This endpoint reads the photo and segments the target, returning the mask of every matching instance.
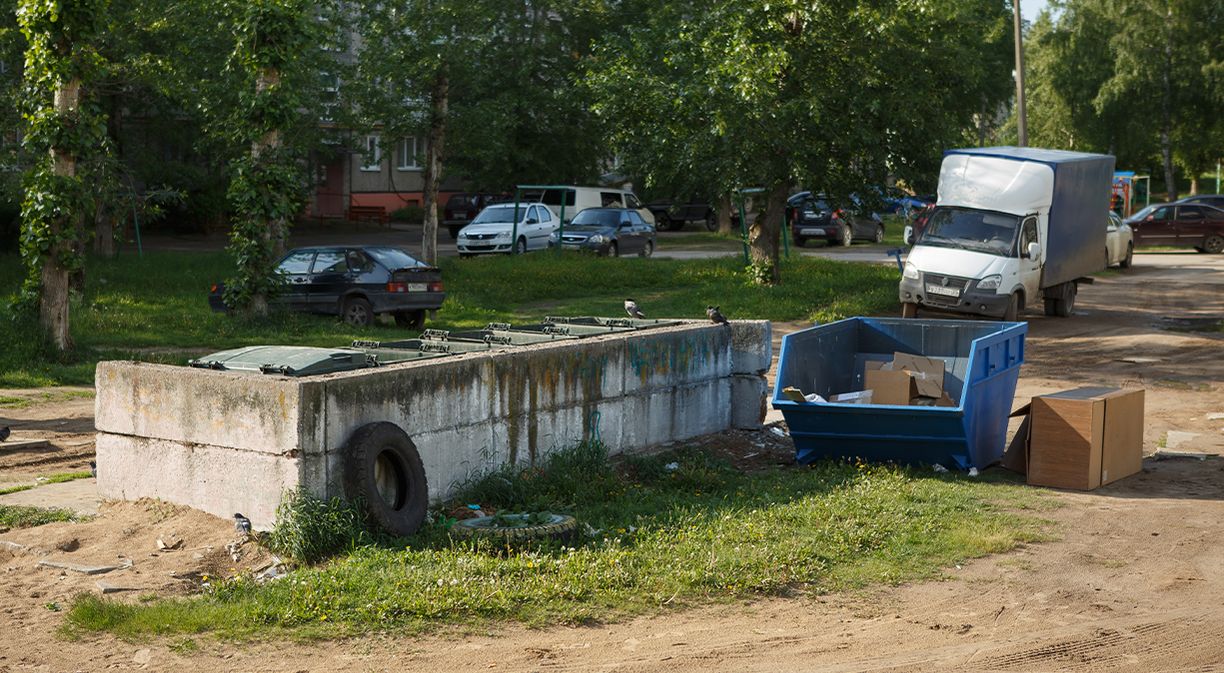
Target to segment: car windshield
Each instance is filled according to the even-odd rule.
[[[1162,206],[1162,204],[1154,204],[1146,207],[1128,217],[1125,221],[1130,222],[1142,220],[1154,212],[1158,208]]]
[[[508,206],[493,206],[485,208],[471,223],[475,224],[510,223],[514,222],[514,216],[515,208],[512,204]],[[528,208],[528,204],[518,204],[519,220],[523,219]]]
[[[447,203],[447,207],[460,207],[474,205],[477,199],[477,195],[465,194],[456,194],[451,196]]]
[[[937,208],[931,215],[919,241],[923,245],[939,247],[958,248],[1002,256],[1011,256],[1017,231],[1021,220],[1019,216],[999,212],[952,208]]]
[[[368,248],[364,250],[373,257],[382,265],[390,270],[395,270],[407,268],[424,267],[429,266],[400,250],[393,248]]]
[[[571,226],[580,226],[613,227],[619,224],[622,212],[615,210],[591,209],[586,209],[577,214],[571,222]]]

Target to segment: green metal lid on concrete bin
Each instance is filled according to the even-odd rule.
[[[252,346],[219,352],[189,361],[189,365],[193,367],[231,371],[294,376],[306,376],[354,370],[376,366],[380,364],[377,358],[361,350],[292,346]]]

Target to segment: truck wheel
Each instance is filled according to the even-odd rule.
[[[656,222],[656,229],[659,231],[670,231],[673,227],[671,220],[666,216],[662,214],[656,214],[655,220]]]
[[[1203,251],[1210,254],[1218,254],[1224,251],[1224,237],[1217,235],[1213,235],[1206,238],[1203,245]]]
[[[901,317],[903,318],[910,319],[918,317],[918,304],[914,303],[902,303],[901,308]]]
[[[342,316],[344,321],[352,325],[361,327],[368,326],[372,323],[374,317],[371,305],[366,299],[359,297],[351,297],[345,300],[342,310]]]
[[[425,325],[426,314],[426,310],[417,310],[415,311],[404,311],[395,313],[394,316],[397,326],[408,329],[415,330],[419,330]]]
[[[424,467],[415,445],[403,430],[390,422],[376,422],[361,427],[352,435],[344,448],[345,458],[344,484],[347,498],[361,501],[372,519],[380,528],[395,535],[406,536],[416,533],[424,522],[428,505],[428,487]]]
[[[1020,297],[1019,293],[1014,293],[1009,297],[1009,302],[1001,319],[1006,322],[1014,322],[1018,319],[1020,308]]]
[[[716,232],[718,229],[718,223],[716,215],[712,212],[706,214],[704,221],[705,226],[709,232]]]
[[[1065,286],[1059,290],[1057,296],[1046,298],[1044,304],[1046,315],[1052,317],[1069,317],[1073,312],[1077,290],[1077,286],[1073,283],[1069,283],[1069,288]]]
[[[1119,264],[1119,267],[1123,269],[1131,268],[1132,264],[1133,252],[1133,244],[1128,244],[1128,246],[1126,254]]]

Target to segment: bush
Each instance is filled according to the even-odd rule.
[[[336,498],[326,501],[299,490],[294,490],[286,494],[277,510],[276,523],[266,540],[267,547],[278,554],[289,557],[300,563],[313,564],[339,554],[373,542],[370,524],[360,503],[353,503]]]
[[[424,219],[424,209],[417,205],[409,205],[392,211],[388,216],[390,220],[400,222],[416,224],[422,223]]]

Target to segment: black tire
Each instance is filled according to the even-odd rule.
[[[620,257],[618,244],[614,240],[609,246],[607,255],[610,257]]]
[[[1072,284],[1070,290],[1063,290],[1058,297],[1048,298],[1044,301],[1045,315],[1051,317],[1069,317],[1073,313],[1077,291],[1076,286]]]
[[[527,253],[527,242],[525,237],[520,237],[516,242],[512,253],[518,255]]]
[[[1132,267],[1133,259],[1133,244],[1128,244],[1127,252],[1123,259],[1119,262],[1119,267],[1123,269],[1127,269]]]
[[[906,302],[901,304],[901,317],[907,319],[918,318],[918,304],[909,302]]]
[[[1016,322],[1018,318],[1020,310],[1020,297],[1019,293],[1014,293],[1009,297],[1009,302],[1001,319],[1006,322]]]
[[[840,244],[845,247],[850,247],[853,242],[853,230],[850,224],[844,225],[842,235],[840,240]]]
[[[708,232],[716,232],[718,229],[718,221],[715,213],[711,212],[705,216],[704,222]]]
[[[374,316],[370,302],[361,297],[349,297],[344,301],[341,314],[343,320],[351,325],[362,327],[369,326],[374,321]]]
[[[648,258],[653,255],[654,247],[654,241],[647,240],[643,248],[639,253],[639,257]]]
[[[426,310],[418,310],[414,311],[405,311],[394,313],[395,321],[398,327],[414,330],[419,330],[423,328],[426,318]]]
[[[415,445],[404,431],[394,424],[387,422],[378,422],[362,426],[352,435],[344,448],[345,456],[344,483],[347,497],[351,500],[360,500],[375,523],[386,532],[401,536],[408,536],[416,533],[424,522],[428,506],[428,486],[424,467]]]
[[[874,242],[878,244],[883,243],[885,236],[885,229],[882,224],[877,226],[876,231],[874,237]]]
[[[1056,317],[1058,314],[1058,308],[1057,306],[1058,300],[1049,298],[1044,298],[1044,314],[1048,317]]]
[[[1203,247],[1203,252],[1210,254],[1218,254],[1224,251],[1224,236],[1216,235],[1210,235],[1204,240]]]
[[[525,540],[552,537],[560,538],[569,536],[576,530],[577,522],[572,516],[549,513],[540,513],[548,518],[547,522],[524,526],[512,526],[498,525],[499,516],[460,520],[450,529],[455,537],[492,539],[504,542],[520,542]],[[506,518],[524,518],[526,514],[506,514]]]
[[[673,224],[669,217],[660,213],[661,214],[656,214],[655,219],[656,229],[659,231],[669,231],[673,229]]]

